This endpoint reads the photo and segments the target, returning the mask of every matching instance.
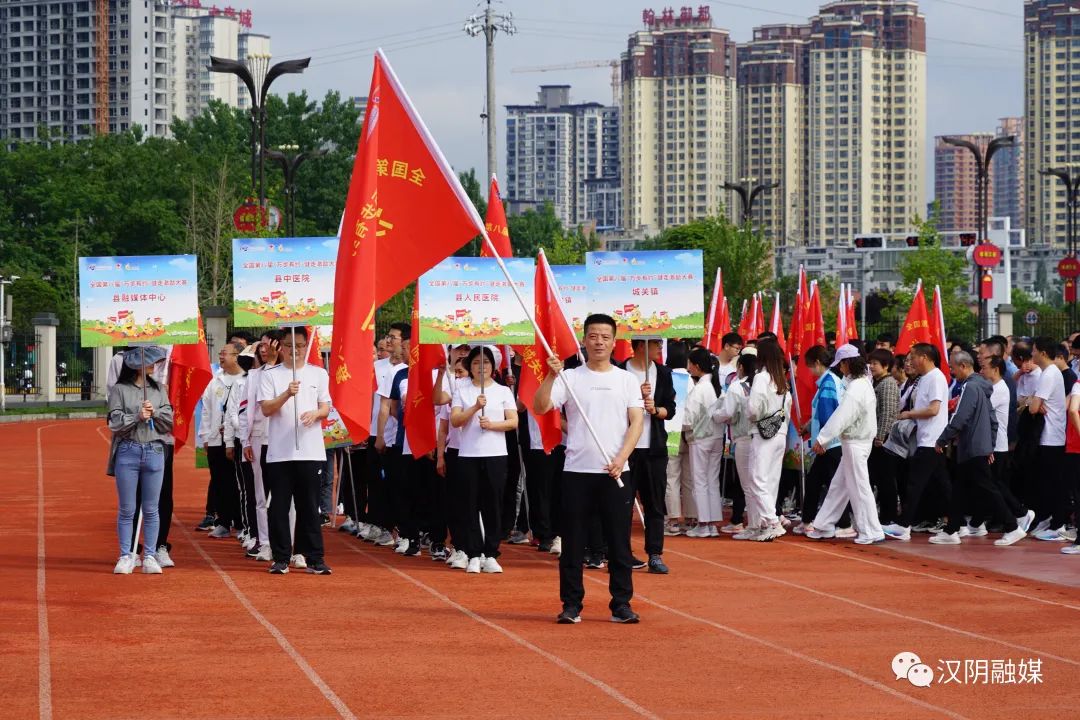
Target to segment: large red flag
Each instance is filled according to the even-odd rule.
[[[910,350],[911,346],[917,343],[929,343],[932,339],[929,317],[925,301],[921,280],[918,285],[910,308],[903,325],[895,347],[896,354],[907,354]]]
[[[787,343],[782,323],[780,308],[780,294],[776,293],[770,322],[769,331],[777,336],[777,340],[783,352],[787,353]]]
[[[420,334],[419,291],[414,296],[412,315],[412,338],[417,341],[410,343],[408,378],[404,417],[405,432],[413,457],[419,458],[436,449],[436,425],[434,407],[432,396],[436,371],[447,364],[445,347],[440,344],[429,344],[421,345],[418,341]]]
[[[718,267],[709,310],[707,333],[704,344],[709,351],[716,354],[722,349],[722,337],[731,332],[730,314],[728,310],[727,300],[723,292],[722,270]]]
[[[826,346],[825,329],[820,300],[820,290],[815,281],[812,285],[810,292],[810,299],[804,315],[802,319],[804,328],[803,332],[802,347],[803,351],[815,345]]]
[[[820,303],[820,291],[815,282],[809,291],[810,295],[809,303],[801,313],[801,351],[795,374],[795,393],[797,397],[798,421],[800,425],[807,423],[811,416],[812,401],[817,389],[817,383],[806,359],[806,351],[816,345],[825,346],[824,327]]]
[[[534,296],[535,300],[534,315],[541,332],[556,356],[563,360],[577,353],[579,349],[578,341],[561,307],[557,284],[554,280],[542,249],[537,260],[534,282]],[[520,347],[522,361],[518,392],[519,399],[531,411],[535,394],[548,372],[546,362],[547,354],[538,337],[534,345]],[[550,453],[561,441],[560,413],[554,410],[536,417],[541,432],[544,451]]]
[[[934,288],[932,316],[930,324],[930,342],[936,346],[939,352],[941,360],[941,369],[945,376],[947,381],[951,381],[951,370],[949,366],[949,358],[946,347],[946,338],[942,304],[939,285]]]
[[[198,319],[198,342],[194,344],[174,345],[170,357],[167,384],[168,397],[173,409],[174,418],[172,431],[176,452],[187,442],[195,408],[213,377],[208,348],[201,314]]]
[[[485,220],[485,227],[499,257],[512,257],[512,249],[505,211],[499,190],[496,177],[492,175],[490,183],[487,210]],[[486,243],[481,243],[480,257],[491,257],[490,246]]]
[[[754,303],[754,338],[766,330],[766,325],[764,317],[762,293],[756,293]]]
[[[381,50],[376,55],[365,117],[345,207],[336,269],[334,329],[331,358],[331,393],[337,410],[354,439],[370,436],[371,394],[375,309],[409,283],[484,230],[483,223],[463,188],[417,113]]]

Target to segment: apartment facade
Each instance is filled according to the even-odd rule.
[[[938,228],[943,231],[953,231],[970,228],[978,228],[978,195],[976,191],[977,163],[973,153],[967,148],[954,146],[944,142],[944,136],[935,137],[934,157],[934,178],[935,198],[940,207]],[[993,137],[988,133],[948,136],[968,141],[984,149]],[[991,174],[988,197],[993,198],[994,180]]]
[[[724,192],[721,185],[737,176],[738,156],[737,146],[736,47],[726,30],[714,28],[707,5],[695,11],[684,7],[677,17],[672,9],[643,13],[644,29],[631,35],[622,57],[622,115],[621,134],[623,227],[629,230],[643,229],[650,233],[716,213],[722,207],[730,208],[731,193]]]
[[[1023,117],[1007,117],[999,119],[996,136],[1010,135],[1015,138],[1015,146],[999,148],[991,161],[992,192],[991,215],[995,217],[1009,217],[1012,228],[1025,228],[1025,164],[1026,150],[1025,123]]]

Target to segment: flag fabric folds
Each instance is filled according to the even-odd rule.
[[[928,343],[932,340],[929,317],[925,301],[923,288],[920,280],[917,286],[914,297],[900,332],[895,348],[896,354],[906,355],[915,343]]]
[[[500,194],[496,177],[492,175],[490,183],[487,210],[485,218],[485,226],[492,244],[500,257],[512,257],[512,249],[504,205]],[[491,252],[488,243],[481,243],[480,257],[491,257]]]
[[[412,339],[408,361],[408,383],[405,401],[404,416],[405,432],[413,457],[420,458],[436,449],[436,421],[432,396],[436,371],[447,364],[446,348],[440,344],[421,345],[418,341],[420,329],[419,293],[415,293],[412,314]]]
[[[194,344],[174,345],[170,354],[167,384],[168,397],[173,408],[174,420],[172,431],[174,439],[175,450],[179,451],[188,439],[195,408],[213,377],[207,342],[201,314],[198,319],[198,342]]]

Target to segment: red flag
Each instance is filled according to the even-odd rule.
[[[771,332],[777,336],[777,340],[783,352],[787,353],[787,342],[782,324],[782,320],[780,312],[780,296],[777,291],[775,298],[769,330]]]
[[[308,336],[308,343],[307,354],[305,358],[305,363],[319,367],[324,367],[322,355],[320,351],[320,340],[317,326],[307,326]]]
[[[820,303],[820,291],[815,282],[809,291],[809,303],[800,311],[801,333],[800,357],[795,374],[795,394],[797,398],[797,422],[801,425],[809,421],[811,415],[812,401],[817,389],[817,383],[806,359],[806,351],[816,345],[825,346],[824,327]]]
[[[750,339],[749,333],[752,329],[752,314],[748,312],[748,307],[747,300],[744,299],[741,307],[740,322],[737,331],[739,335],[743,338],[744,342]]]
[[[849,284],[848,289],[848,300],[846,309],[847,315],[847,324],[849,336],[849,340],[859,337],[857,320],[855,313],[855,301],[852,289]]]
[[[441,344],[423,345],[419,343],[420,332],[419,293],[415,293],[412,315],[412,337],[415,341],[410,343],[408,378],[404,417],[405,432],[413,457],[419,458],[436,449],[436,426],[434,406],[432,396],[436,371],[447,364],[445,347]]]
[[[492,175],[490,183],[487,210],[485,220],[485,227],[494,246],[500,257],[512,257],[512,249],[505,211],[499,190],[496,177]],[[491,257],[491,252],[487,243],[481,243],[480,257]]]
[[[809,295],[806,285],[805,271],[800,264],[799,275],[799,285],[796,292],[790,329],[790,336],[789,348],[791,356],[799,356],[802,352],[803,318],[805,314],[805,309],[809,299]]]
[[[839,289],[836,321],[835,344],[837,348],[847,343],[849,337],[849,333],[847,325],[846,292],[845,286],[842,282]]]
[[[187,442],[195,408],[213,377],[204,327],[200,314],[198,321],[198,342],[194,344],[174,345],[170,357],[167,385],[168,397],[173,409],[174,418],[172,431],[176,452]]]
[[[334,329],[331,359],[331,392],[335,406],[353,438],[369,437],[375,308],[483,230],[483,224],[457,178],[427,130],[381,51],[375,57],[368,103],[345,206],[336,268]]]
[[[542,249],[537,260],[534,282],[534,311],[536,322],[555,355],[564,360],[578,352],[579,345],[572,327],[567,321],[560,304],[557,284],[554,280]],[[534,345],[517,347],[522,356],[521,373],[518,388],[518,396],[522,403],[531,410],[536,391],[547,375],[546,358],[547,354],[538,337]],[[560,413],[553,410],[535,418],[541,432],[544,451],[550,453],[561,441]]]
[[[633,353],[631,341],[626,339],[617,339],[613,350],[612,361],[616,363],[622,363],[632,357]]]
[[[900,335],[895,347],[896,354],[907,354],[910,350],[911,346],[917,343],[931,343],[930,324],[921,281],[917,287],[912,303],[901,330]]]
[[[937,347],[941,358],[941,369],[945,376],[947,381],[951,381],[951,371],[949,365],[949,358],[946,347],[946,338],[942,305],[939,286],[935,286],[933,298],[933,316],[930,323],[930,342]]]
[[[702,344],[712,353],[718,353],[720,349],[720,340],[722,334],[719,328],[723,302],[722,271],[718,266],[710,303],[705,337]]]
[[[766,330],[761,293],[755,294],[754,313],[754,336],[759,335]]]
[[[810,300],[802,319],[804,328],[803,332],[802,347],[803,351],[815,345],[826,346],[825,329],[820,300],[820,290],[815,281],[810,291]]]

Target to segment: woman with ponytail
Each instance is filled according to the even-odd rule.
[[[687,363],[687,368],[693,383],[688,393],[682,431],[689,445],[691,474],[693,478],[693,495],[698,511],[698,525],[686,533],[688,537],[719,537],[717,523],[723,521],[719,482],[719,474],[723,448],[723,436],[718,426],[712,422],[710,410],[721,393],[720,380],[717,376],[715,359],[705,348],[697,347],[690,352]]]

